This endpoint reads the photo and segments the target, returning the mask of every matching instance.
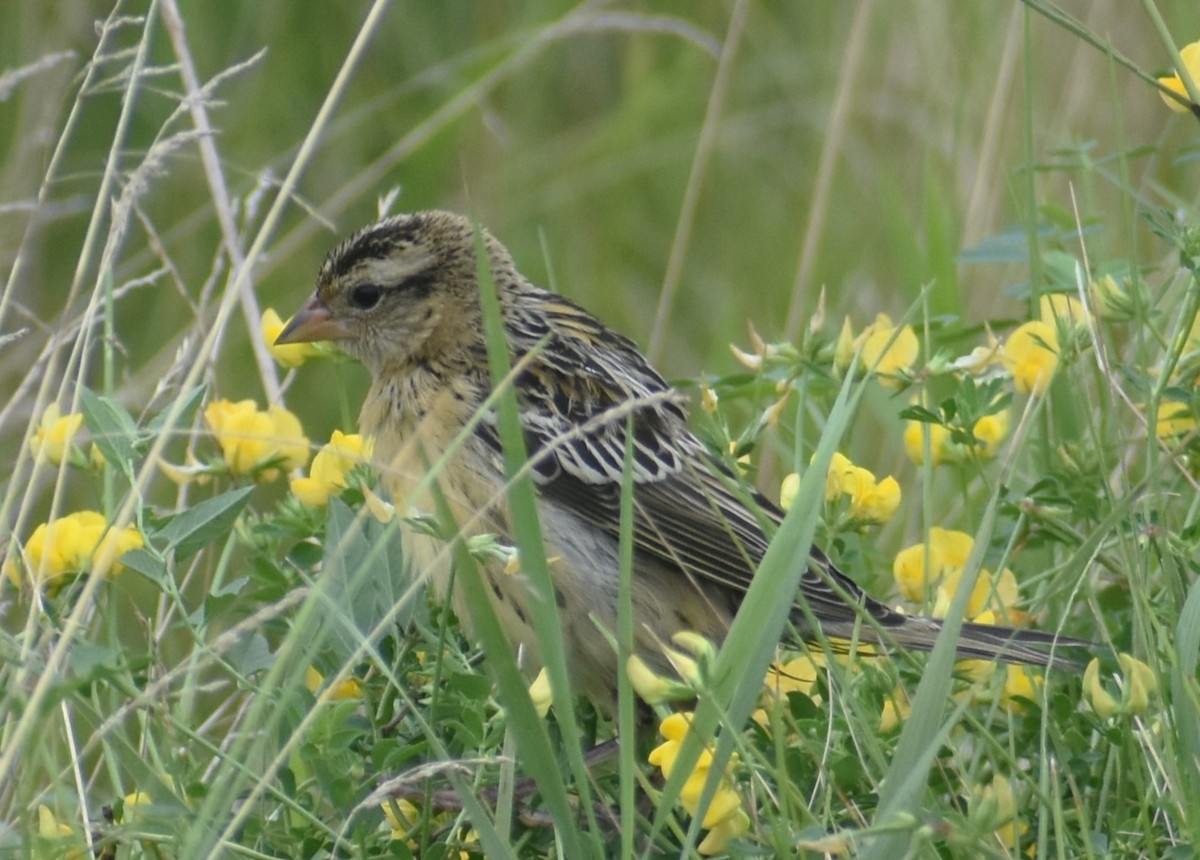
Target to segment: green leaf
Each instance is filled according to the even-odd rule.
[[[915,421],[923,423],[938,424],[942,424],[942,418],[935,413],[919,405],[911,405],[902,410],[899,414],[899,419],[904,420]]]
[[[138,430],[135,422],[126,410],[111,398],[94,393],[83,387],[80,391],[80,404],[85,423],[92,435],[94,441],[104,455],[106,461],[127,474],[131,474],[131,464],[137,457]]]
[[[246,487],[229,491],[214,498],[203,501],[171,519],[156,535],[166,540],[168,549],[174,549],[177,560],[183,560],[218,539],[228,535],[254,488]]]
[[[255,633],[242,639],[229,650],[229,660],[243,676],[248,677],[271,668],[276,661],[276,656],[271,650],[266,638],[260,634]]]
[[[136,549],[122,555],[119,560],[126,567],[142,575],[156,583],[161,583],[167,574],[165,562],[160,556],[148,549]]]
[[[176,415],[174,427],[184,426],[190,423],[205,395],[207,390],[206,385],[200,385],[180,397],[181,404]],[[166,418],[171,409],[166,409],[156,415],[148,421],[145,427],[143,436],[152,438],[163,431]]]
[[[342,610],[337,616],[327,615],[326,620],[331,622],[328,634],[339,658],[345,660],[353,654],[366,634],[400,603],[409,587],[404,577],[403,552],[399,531],[394,525],[381,523],[374,518],[357,515],[335,496],[330,499],[327,511],[325,550],[322,561],[322,583],[330,603]],[[418,603],[409,594],[407,608],[397,618],[399,624],[406,624]]]

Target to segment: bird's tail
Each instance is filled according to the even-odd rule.
[[[1033,665],[1063,670],[1078,668],[1078,660],[1068,652],[1092,647],[1093,643],[1070,637],[1033,630],[1022,630],[967,622],[962,625],[960,636],[956,644],[957,655],[961,658],[975,658]],[[879,637],[909,649],[928,651],[932,649],[943,626],[942,620],[918,616],[901,616],[903,620],[895,625],[884,625],[885,636]],[[877,638],[872,635],[864,630],[864,638]]]

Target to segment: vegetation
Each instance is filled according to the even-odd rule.
[[[0,35],[0,190],[0,448],[10,465],[0,491],[0,855],[44,857],[523,857],[648,856],[1193,857],[1200,845],[1200,431],[1200,222],[1194,193],[1199,63],[1200,9],[1192,2],[857,3],[373,3],[13,2]],[[380,497],[354,422],[367,374],[328,348],[271,351],[272,331],[307,298],[323,254],[343,235],[383,212],[432,208],[467,211],[511,248],[523,271],[636,339],[695,399],[695,427],[746,479],[791,507],[744,612],[723,648],[690,637],[674,644],[676,677],[633,676],[662,728],[586,776],[573,737],[605,741],[617,727],[582,703],[536,715],[548,693],[489,641],[472,642],[404,565],[399,519],[437,531],[437,514]],[[948,635],[932,656],[878,655],[844,642],[777,654],[782,601],[812,536],[856,579],[889,602],[947,618]],[[953,661],[951,638],[963,619],[1033,626],[1098,643],[1076,673]],[[538,551],[485,538],[453,544],[460,570],[498,554],[519,571]],[[634,692],[626,689],[618,722],[632,724]]]

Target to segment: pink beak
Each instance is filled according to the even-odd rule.
[[[346,339],[352,336],[348,329],[335,317],[329,307],[315,294],[310,300],[291,320],[276,339],[276,345],[281,345],[321,341]]]

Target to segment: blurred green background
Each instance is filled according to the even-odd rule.
[[[1134,257],[1145,235],[1122,200],[1120,171],[1150,210],[1193,200],[1197,167],[1187,157],[1195,126],[1188,116],[1169,113],[1151,86],[1095,48],[1017,2],[890,2],[707,3],[394,2],[388,6],[254,278],[259,301],[287,315],[305,299],[323,255],[339,237],[376,217],[378,196],[398,187],[395,211],[442,207],[473,213],[510,247],[526,275],[567,294],[647,347],[673,248],[679,242],[678,288],[655,357],[669,378],[735,370],[726,344],[745,341],[749,322],[769,340],[784,337],[789,312],[806,321],[823,286],[829,290],[827,327],[849,312],[859,328],[882,310],[898,317],[930,283],[932,310],[976,322],[1025,314],[1012,292],[1026,277],[1019,224],[1030,214],[1028,170],[1035,169],[1036,207],[1068,229],[1072,186],[1097,256]],[[78,92],[104,20],[148,14],[149,3],[9,1],[0,35],[0,70],[26,70],[0,87],[0,258],[7,273],[22,258],[0,304],[0,331],[32,330],[6,353],[0,391],[12,392],[40,359],[51,334],[76,320],[98,279],[99,261],[78,259],[121,105],[122,75],[142,32],[136,21],[110,30],[93,87]],[[135,176],[137,215],[112,256],[118,286],[164,269],[117,304],[120,392],[133,406],[145,404],[185,337],[203,333],[213,302],[230,271],[194,140],[162,148],[169,135],[189,131],[173,45],[160,20],[151,31],[150,75],[139,92],[130,133],[118,152],[122,190]],[[371,7],[367,2],[209,0],[180,4],[184,36],[201,80],[208,82],[263,51],[256,62],[211,87],[209,105],[222,167],[244,233],[251,237]],[[1124,0],[1062,4],[1144,70],[1163,73],[1171,63],[1143,8]],[[248,327],[235,315],[216,367],[222,395],[263,397],[247,359]],[[1158,4],[1178,44],[1200,36],[1200,5],[1182,0]],[[959,253],[1014,228],[1018,248],[995,263],[964,265]],[[362,385],[355,371],[317,370],[308,386]],[[11,431],[28,421],[27,398],[9,395],[4,416]],[[735,48],[720,99],[713,98],[720,53],[727,41]],[[38,200],[43,175],[54,146],[63,147],[62,170]],[[293,400],[302,412],[327,414],[326,398]],[[708,116],[712,137],[699,165],[696,151]],[[81,293],[67,302],[78,269]]]

